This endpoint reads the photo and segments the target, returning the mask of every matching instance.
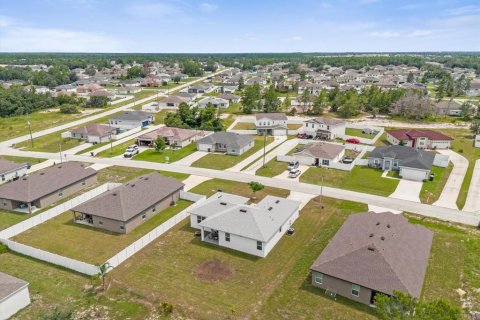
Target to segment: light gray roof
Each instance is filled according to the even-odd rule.
[[[114,116],[111,120],[123,120],[138,121],[142,121],[148,119],[149,119],[153,116],[150,113],[142,111],[127,110],[122,113]]]
[[[299,208],[300,202],[272,196],[269,195],[256,205],[252,205],[228,204],[219,208],[216,214],[211,214],[209,211],[210,216],[199,224],[201,227],[205,227],[241,236],[260,241],[267,242],[277,233],[279,229]]]
[[[14,162],[0,157],[0,174],[9,172],[17,170],[28,166],[27,163],[16,163]]]
[[[317,118],[305,121],[311,123],[311,122],[333,126],[345,124],[345,121],[339,119],[331,118],[330,118],[321,117]]]
[[[28,286],[28,282],[25,281],[14,277],[9,275],[2,272],[0,272],[0,302],[1,302],[10,296],[26,286]]]
[[[266,119],[275,120],[287,120],[287,115],[286,117],[285,113],[257,113],[256,116],[256,120]]]
[[[431,152],[420,150],[406,146],[394,145],[392,146],[383,146],[377,147],[369,154],[369,158],[380,158],[382,159],[386,157],[401,160],[399,166],[404,167],[408,167],[426,170],[430,170],[433,164],[435,154]]]
[[[67,162],[56,165],[17,180],[5,184],[0,187],[0,198],[14,200],[24,202],[32,202],[54,192],[94,175],[98,172],[91,168],[86,168],[81,164],[77,162]]]
[[[125,222],[151,207],[184,187],[183,183],[173,178],[164,176],[156,172],[154,172],[134,179],[126,184],[113,189],[94,198],[72,209],[74,211]]]
[[[86,134],[86,135],[102,137],[109,135],[111,131],[112,132],[116,131],[116,128],[111,127],[107,125],[101,124],[88,124],[88,125],[72,129],[71,132],[79,134]]]
[[[195,207],[189,211],[189,213],[205,217],[209,217],[227,209],[231,208],[237,205],[248,204],[249,198],[231,194],[220,192],[218,192],[209,198],[199,207]]]
[[[207,105],[208,103],[215,104],[213,105],[221,103],[225,104],[229,103],[229,101],[225,99],[217,97],[206,97],[204,98],[198,102],[198,104],[205,105]]]
[[[337,157],[345,148],[344,146],[329,143],[319,142],[309,142],[304,148],[304,149],[298,152],[294,153],[294,155],[304,155],[316,158],[333,159]]]
[[[399,290],[417,297],[420,295],[428,261],[433,236],[433,232],[421,226],[409,223],[406,217],[399,214],[385,213],[361,213],[350,215],[311,267],[312,270],[387,294],[392,294],[394,290]]]
[[[217,143],[227,145],[227,147],[232,147],[241,148],[250,144],[254,140],[251,136],[238,134],[239,133],[225,132],[217,132],[196,141],[200,144],[215,144]]]

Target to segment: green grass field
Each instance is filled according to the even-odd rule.
[[[138,160],[154,162],[165,163],[171,163],[180,160],[196,151],[196,143],[192,143],[180,149],[174,149],[176,150],[169,149],[159,152],[154,149],[149,149],[141,153],[133,158],[134,160]],[[167,156],[169,159],[168,161],[166,160]]]
[[[324,186],[333,187],[383,196],[388,196],[395,191],[399,181],[381,177],[383,171],[365,167],[356,166],[350,171],[345,171],[333,169],[310,167],[304,174],[300,176],[300,182],[315,184],[320,185],[322,174],[323,176]]]
[[[194,167],[199,167],[212,169],[223,170],[231,167],[237,164],[252,155],[256,152],[263,148],[263,137],[259,136],[256,136],[254,146],[250,149],[242,154],[238,156],[222,154],[209,154],[203,157],[196,161],[191,165]],[[272,136],[267,139],[267,145],[273,141]]]
[[[362,129],[350,128],[346,128],[345,133],[347,135],[354,136],[362,138],[371,139],[375,137],[375,135],[373,135],[362,133]]]
[[[255,130],[255,124],[253,123],[241,122],[237,122],[235,126],[232,128],[235,130]]]
[[[420,193],[420,199],[422,203],[426,203],[431,204],[436,201],[439,197],[444,187],[453,168],[453,164],[452,166],[451,162],[447,168],[443,168],[435,166],[432,167],[431,173],[435,174],[435,177],[433,181],[428,181],[424,182]]]
[[[23,157],[15,156],[1,155],[0,158],[3,158],[12,161],[16,163],[29,163],[32,165],[40,163],[46,161],[46,159],[37,158]]]

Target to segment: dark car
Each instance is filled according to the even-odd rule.
[[[291,227],[287,230],[286,234],[289,235],[289,236],[294,234],[295,233],[295,229],[292,227]]]

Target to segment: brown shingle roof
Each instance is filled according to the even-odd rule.
[[[154,140],[158,137],[164,137],[171,138],[175,140],[179,140],[182,141],[197,135],[197,132],[194,130],[185,129],[181,128],[169,127],[162,127],[156,130],[145,134],[139,137],[138,139],[149,139]]]
[[[309,142],[302,151],[295,153],[295,155],[307,155],[316,158],[333,159],[339,155],[346,147],[339,145],[321,142]]]
[[[0,302],[1,302],[6,298],[28,285],[28,282],[25,281],[14,277],[9,275],[2,272],[0,272]]]
[[[0,174],[5,173],[19,169],[20,169],[26,166],[26,164],[21,164],[13,162],[3,158],[0,158]]]
[[[56,191],[96,174],[97,172],[91,168],[85,168],[82,164],[74,162],[67,162],[65,163],[56,165],[18,180],[5,184],[0,187],[0,198],[26,202],[32,202]]]
[[[433,236],[433,232],[419,225],[410,224],[404,216],[390,213],[361,213],[352,215],[348,218],[311,267],[312,270],[390,295],[395,290],[406,292],[416,297],[420,296],[429,256]]]
[[[183,183],[173,178],[164,176],[156,172],[154,172],[135,179],[126,184],[102,194],[72,209],[74,211],[125,222],[136,216],[143,211],[148,209],[172,194],[184,188]]]
[[[78,134],[82,134],[101,137],[109,135],[109,133],[115,131],[116,129],[107,125],[99,124],[91,124],[84,126],[75,128],[70,131]]]

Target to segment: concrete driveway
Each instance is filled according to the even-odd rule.
[[[465,206],[463,207],[463,211],[472,212],[480,212],[480,160],[477,160],[474,169],[471,182],[469,188]]]
[[[454,209],[458,209],[456,202],[459,195],[462,184],[469,164],[467,159],[459,154],[451,150],[437,150],[440,154],[448,155],[450,159],[454,166],[452,171],[445,185],[439,198],[433,205],[436,206]]]
[[[423,186],[423,182],[419,181],[415,181],[400,179],[399,183],[396,189],[389,197],[399,199],[411,201],[416,202],[420,202],[419,194]]]
[[[288,176],[290,171],[286,170],[279,175],[278,175],[273,178],[276,178],[293,181],[299,182],[300,176],[304,174],[310,167],[305,165],[299,165],[299,168],[298,168],[301,172],[301,173],[298,177],[294,178],[291,178]],[[285,169],[287,166],[287,162],[285,165]]]
[[[291,191],[289,197],[288,195],[287,199],[301,202],[300,209],[300,210],[312,199],[316,197],[315,195],[299,192],[295,191]]]
[[[296,146],[297,146],[299,142],[297,138],[293,138],[295,139],[288,140],[283,143],[279,146],[270,152],[265,156],[265,163],[266,163],[275,158],[279,155],[285,155]],[[256,174],[255,173],[258,169],[262,167],[263,163],[263,159],[259,159],[259,160],[243,171],[243,172]],[[287,166],[287,163],[284,165]]]
[[[185,191],[189,191],[190,190],[196,186],[204,182],[212,179],[212,178],[194,175],[190,175],[189,177],[182,181],[185,184],[184,189]]]
[[[196,161],[205,156],[209,153],[201,151],[197,151],[193,153],[173,163],[181,165],[190,166]]]

